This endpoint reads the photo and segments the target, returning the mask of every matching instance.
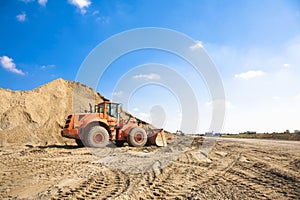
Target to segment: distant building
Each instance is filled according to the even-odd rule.
[[[204,136],[209,137],[217,137],[221,136],[221,133],[217,132],[218,133],[214,133],[213,131],[211,132],[205,132]]]
[[[256,132],[254,131],[247,131],[246,134],[256,134]]]
[[[296,134],[299,134],[300,132],[299,130],[294,130],[295,135]]]
[[[205,136],[208,137],[212,137],[213,136],[213,132],[205,132]]]
[[[217,132],[219,133],[216,133],[212,134],[216,137],[220,137],[221,135],[221,133]]]

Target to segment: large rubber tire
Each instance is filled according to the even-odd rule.
[[[83,139],[82,141],[85,146],[89,147],[100,148],[106,146],[109,142],[109,136],[108,132],[104,127],[98,126],[94,126],[90,128],[88,132],[83,135]]]
[[[131,146],[138,147],[142,147],[146,144],[147,140],[147,135],[144,129],[140,127],[136,127],[132,129],[131,129],[128,136],[127,140],[129,145]]]

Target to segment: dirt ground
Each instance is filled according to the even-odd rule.
[[[134,148],[126,146],[121,148],[108,147],[98,150],[87,148],[78,148],[74,146],[55,145],[37,146],[8,146],[0,148],[1,161],[0,168],[0,199],[300,199],[300,141],[286,141],[243,139],[226,139],[222,138],[208,139],[197,138],[192,143],[176,138],[167,148],[161,149],[154,147]]]

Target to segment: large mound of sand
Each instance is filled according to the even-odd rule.
[[[66,116],[73,112],[84,112],[90,110],[90,106],[103,101],[104,97],[92,89],[82,84],[61,79],[57,79],[33,90],[27,91],[13,91],[0,88],[0,146],[13,145],[30,144],[35,145],[58,144],[70,143],[74,142],[60,136],[60,130],[64,125]],[[72,101],[75,97],[76,101]],[[75,106],[72,102],[76,102]]]

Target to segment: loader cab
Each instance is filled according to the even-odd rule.
[[[119,118],[119,115],[121,111],[121,104],[117,103],[110,102],[104,101],[106,102],[103,102],[97,105],[96,108],[98,113],[103,113],[104,118],[106,118],[108,116],[115,118]]]

